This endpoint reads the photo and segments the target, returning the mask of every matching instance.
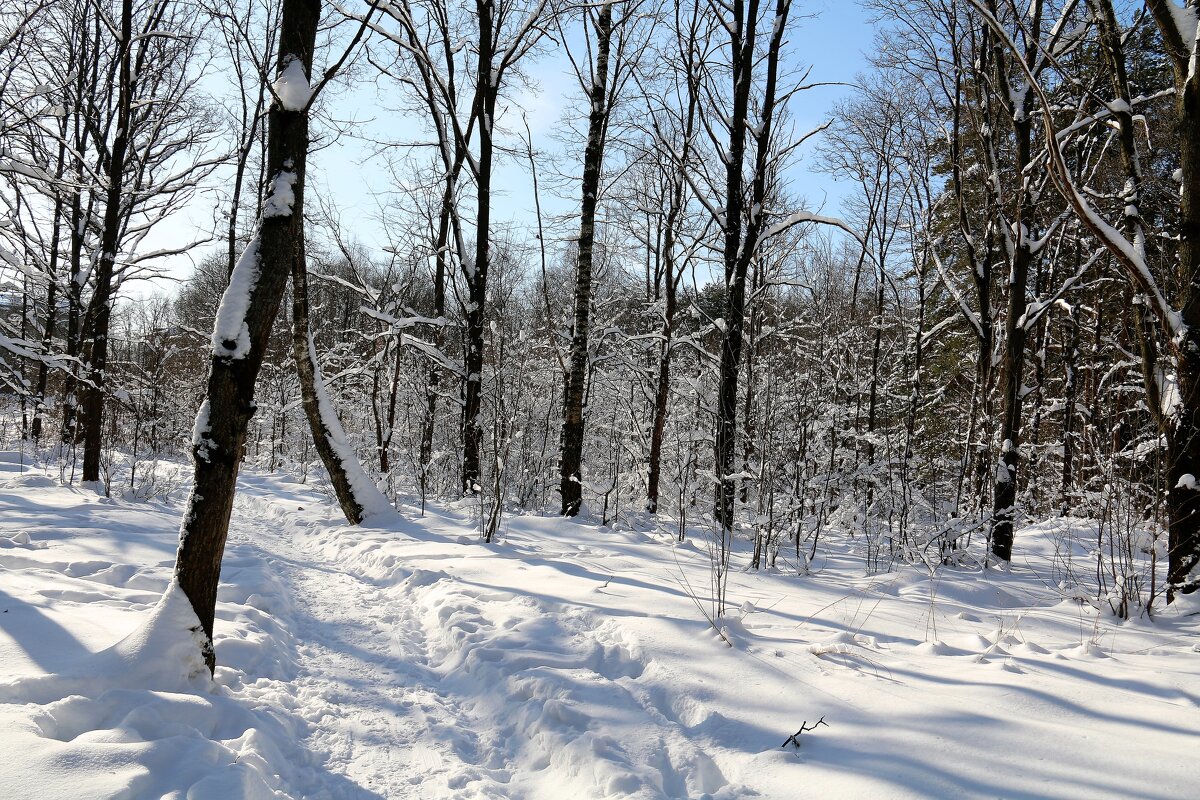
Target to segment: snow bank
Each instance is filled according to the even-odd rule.
[[[70,695],[96,694],[119,689],[155,691],[203,691],[210,681],[201,650],[205,640],[203,631],[190,603],[177,583],[173,581],[142,625],[115,645],[83,661],[67,673],[21,679],[0,684],[0,703],[48,703]]]
[[[0,760],[0,798],[32,790],[47,800],[98,798],[170,798],[204,800],[374,796],[350,791],[304,745],[307,721],[287,710],[288,679],[295,675],[294,643],[277,621],[261,609],[289,610],[287,597],[272,568],[234,530],[227,553],[225,575],[237,585],[223,583],[218,606],[217,648],[222,664],[212,682],[200,654],[199,624],[186,597],[170,578],[179,510],[158,504],[106,501],[89,492],[28,480],[38,472],[6,479],[37,484],[31,491],[0,493],[0,647],[0,729],[10,757]],[[11,472],[0,456],[0,474]]]
[[[0,760],[0,797],[36,786],[39,797],[254,798],[708,798],[876,797],[1184,797],[1192,790],[1200,617],[1191,597],[1153,619],[1122,621],[1080,599],[1069,569],[1089,569],[1096,527],[1080,520],[1056,520],[1021,530],[1022,560],[1009,572],[911,568],[863,576],[861,542],[829,529],[813,573],[747,569],[743,542],[734,549],[723,640],[704,619],[710,573],[701,530],[681,546],[670,532],[614,530],[557,518],[507,517],[503,544],[479,544],[469,517],[432,505],[422,521],[391,517],[390,528],[348,528],[313,488],[247,471],[240,479],[217,609],[217,680],[196,676],[195,618],[169,581],[178,509],[140,505],[52,485],[0,494],[0,674],[23,676],[5,685],[0,722],[13,758]]]

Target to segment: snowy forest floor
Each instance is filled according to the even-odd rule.
[[[867,577],[853,541],[829,537],[811,575],[734,571],[728,595],[739,611],[724,623],[732,648],[708,625],[709,557],[701,535],[679,545],[669,533],[620,531],[548,517],[511,517],[498,544],[481,545],[465,511],[436,507],[421,518],[409,507],[379,528],[348,529],[321,494],[284,476],[243,475],[235,508],[217,613],[215,685],[195,675],[186,601],[168,592],[181,504],[102,498],[93,490],[67,487],[5,453],[0,464],[0,681],[0,797],[78,798],[403,798],[1192,797],[1200,715],[1200,619],[1193,604],[1125,623],[1060,594],[1055,561],[1087,539],[1079,521],[1053,520],[1022,531],[1011,573],[906,568]],[[828,723],[781,747],[801,724]]]

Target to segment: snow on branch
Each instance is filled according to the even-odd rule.
[[[1170,306],[1157,283],[1140,249],[1116,228],[1103,219],[1075,185],[1061,148],[1059,137],[1054,134],[1054,123],[1051,115],[1052,103],[1023,58],[1012,59],[1024,73],[1025,78],[1038,99],[1047,134],[1044,138],[1051,176],[1057,189],[1071,206],[1082,223],[1109,251],[1125,269],[1136,286],[1149,298],[1151,307],[1163,328],[1170,333],[1176,344],[1182,343],[1188,330],[1180,313]],[[967,0],[1006,48],[1019,57],[1021,50],[1000,23],[979,0]]]
[[[785,219],[771,226],[765,230],[761,238],[764,241],[788,230],[797,225],[807,223],[814,223],[836,227],[847,233],[862,245],[864,240],[849,224],[839,218],[821,215],[805,211],[801,211],[790,215]]]

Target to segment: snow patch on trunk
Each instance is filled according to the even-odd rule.
[[[298,177],[296,171],[282,171],[275,176],[272,182],[271,191],[264,205],[263,218],[291,216],[295,202],[295,194],[294,187]]]
[[[281,108],[290,111],[303,111],[312,96],[312,91],[301,60],[296,55],[287,55],[282,58],[284,65],[272,87],[273,92],[278,99]]]
[[[231,274],[229,284],[223,294],[214,324],[212,337],[213,353],[215,357],[233,360],[244,358],[250,351],[250,336],[246,317],[249,311],[251,297],[260,275],[260,260],[261,238],[257,234],[247,246]]]

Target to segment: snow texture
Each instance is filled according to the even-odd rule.
[[[192,441],[193,447],[197,458],[207,461],[212,451],[218,447],[208,434],[211,432],[210,417],[210,404],[208,398],[204,398],[194,423]]]
[[[190,606],[170,579],[178,505],[105,498],[61,485],[44,471],[20,473],[20,458],[0,456],[0,671],[0,729],[11,757],[0,760],[0,796],[19,796],[36,786],[38,798],[422,798],[715,798],[873,797],[1174,798],[1192,796],[1200,616],[1184,602],[1148,619],[1118,620],[1076,599],[1077,590],[1052,578],[1052,560],[1065,554],[1083,561],[1097,531],[1082,520],[1053,520],[1021,531],[1027,559],[1007,573],[912,569],[862,578],[860,554],[831,544],[813,575],[730,571],[731,609],[714,631],[697,607],[707,607],[708,555],[700,530],[682,544],[667,532],[617,530],[559,518],[510,517],[503,543],[479,544],[464,503],[376,529],[346,528],[319,489],[285,477],[242,473],[226,552],[217,610],[215,683],[204,672]],[[780,747],[803,723],[828,723],[799,737],[800,747]]]
[[[273,178],[270,192],[264,205],[262,214],[264,218],[291,216],[295,201],[294,187],[298,176],[295,171],[282,171]]]

